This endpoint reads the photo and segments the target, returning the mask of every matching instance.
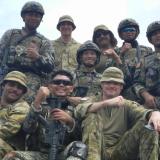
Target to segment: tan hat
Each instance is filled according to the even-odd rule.
[[[21,72],[17,71],[11,71],[13,72],[9,72],[5,77],[3,81],[3,83],[6,81],[14,81],[20,83],[25,89],[25,93],[27,90],[27,79],[26,75]]]
[[[102,77],[100,81],[103,82],[116,82],[124,84],[124,75],[122,71],[118,68],[114,67],[110,67],[108,68],[103,72]]]
[[[62,22],[71,22],[72,26],[73,26],[73,30],[77,27],[75,25],[72,17],[68,15],[63,15],[61,18],[60,16],[57,26],[58,31]]]
[[[112,30],[108,30],[110,29],[106,26],[102,24],[100,25],[99,25],[94,28],[94,32],[98,31],[99,30],[110,31]]]

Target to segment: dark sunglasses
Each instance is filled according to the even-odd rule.
[[[122,29],[122,32],[136,32],[136,29],[133,27],[129,27]]]
[[[95,33],[95,37],[98,38],[102,36],[102,35],[105,36],[109,34],[109,32],[105,31],[100,31]]]
[[[69,85],[69,86],[73,84],[71,81],[65,80],[54,80],[50,82],[53,84],[58,85],[62,84],[66,86]]]

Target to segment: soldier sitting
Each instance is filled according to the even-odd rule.
[[[120,93],[123,88],[124,82],[124,76],[121,70],[115,67],[109,67],[103,72],[101,80],[101,93],[97,96],[92,97],[86,102],[80,104],[76,107],[75,112],[75,117],[83,120],[82,126],[83,132],[83,142],[88,145],[88,155],[87,160],[100,160],[104,159],[111,160],[134,160],[138,158],[141,160],[158,160],[159,152],[159,144],[160,122],[160,112],[155,110],[147,109],[137,103],[133,101],[127,100],[120,96]]]
[[[0,159],[2,159],[5,154],[10,151],[15,150],[23,150],[24,148],[24,139],[22,138],[26,138],[23,135],[19,136],[22,124],[26,117],[30,107],[29,106],[26,101],[22,100],[24,95],[27,91],[27,78],[23,73],[16,71],[12,71],[6,75],[1,85],[2,89],[2,94],[0,100]]]
[[[24,124],[23,129],[31,134],[30,140],[27,147],[31,151],[17,152],[12,152],[6,155],[4,159],[7,160],[41,160],[39,159],[48,160],[59,160],[70,159],[81,160],[81,159],[85,160],[87,151],[85,145],[81,142],[75,142],[74,140],[80,139],[80,134],[81,132],[76,124],[77,123],[73,117],[73,108],[70,104],[67,98],[72,93],[73,89],[73,78],[71,74],[67,71],[63,70],[60,70],[55,72],[52,76],[50,81],[47,87],[41,87],[38,91],[29,114]],[[72,142],[67,148],[64,153],[65,147],[71,142]]]
[[[160,21],[155,21],[150,24],[147,29],[147,37],[149,42],[154,45],[155,51],[151,54],[147,56],[144,57],[144,62],[141,66],[141,68],[136,70],[135,80],[135,84],[134,85],[137,96],[140,98],[142,104],[143,104],[148,108],[155,108],[160,109],[160,37],[159,39],[160,33]]]

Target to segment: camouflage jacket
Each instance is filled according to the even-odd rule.
[[[127,100],[125,98],[124,103],[124,107],[121,108],[117,107],[107,107],[103,108],[98,111],[97,112],[97,116],[99,117],[103,127],[104,142],[106,147],[110,147],[117,143],[121,137],[122,136],[123,136],[125,132],[135,125],[138,120],[147,118],[146,117],[146,114],[151,111],[146,109],[137,103],[133,101]],[[101,100],[101,95],[97,95],[99,96],[94,96],[89,99],[85,102],[78,105],[75,110],[75,117],[78,119],[87,121],[85,119],[90,120],[85,117],[88,116],[89,116],[88,109],[94,102],[100,102]],[[90,123],[89,121],[85,123],[87,124],[91,124]],[[90,127],[88,126],[82,126],[85,127]],[[96,129],[99,130],[99,128]]]
[[[11,70],[16,70],[24,72],[32,72],[39,75],[43,75],[43,73],[48,73],[52,71],[54,67],[54,51],[51,44],[48,39],[47,39],[42,35],[36,32],[30,34],[26,36],[25,37],[22,33],[24,29],[23,28],[21,29],[12,29],[5,32],[0,41],[0,65],[2,62],[2,60],[7,51],[8,52],[7,65]],[[34,43],[36,45],[39,52],[40,56],[41,57],[34,61],[33,61],[29,58],[26,55],[26,49],[29,44],[30,46],[30,43]]]
[[[80,87],[84,87],[85,90],[86,88],[86,92],[85,96],[92,96],[97,94],[100,90],[100,84],[101,74],[96,72],[94,68],[91,68],[90,70],[85,67],[86,66],[81,65],[79,69],[75,70],[74,75],[75,83],[75,87],[80,89]]]
[[[28,140],[27,145],[28,150],[33,151],[38,151],[46,153],[48,153],[49,149],[50,146],[49,145],[47,141],[46,143],[46,138],[48,139],[50,137],[46,137],[46,132],[47,132],[48,129],[46,125],[42,119],[38,117],[41,116],[46,122],[50,122],[54,123],[54,120],[51,120],[50,117],[50,112],[51,108],[47,102],[44,102],[42,105],[42,110],[37,111],[33,105],[31,105],[31,108],[29,113],[24,123],[23,128],[26,132],[30,134],[30,136]],[[58,134],[60,138],[60,151],[64,151],[62,150],[70,143],[74,140],[80,139],[80,129],[78,125],[77,124],[76,125],[77,121],[75,121],[75,125],[72,129],[70,128],[66,125],[65,124],[61,124],[62,130],[59,131]],[[73,107],[69,105],[63,110],[65,111],[71,115],[73,116]]]
[[[56,69],[65,69],[70,71],[74,71],[75,70],[77,65],[76,56],[77,50],[80,46],[80,43],[79,43],[73,39],[68,43],[64,43],[62,39],[63,38],[59,38],[53,41],[53,46],[55,50],[56,67]]]
[[[135,77],[134,83],[135,81],[134,88],[136,93],[139,98],[142,98],[139,93],[140,93],[141,90],[147,90],[151,94],[155,96],[160,96],[160,90],[159,91],[160,85],[159,87],[160,83],[160,53],[153,52],[153,54],[149,55],[144,57],[144,62],[141,66],[141,68],[136,70]],[[159,93],[157,93],[158,91]]]
[[[26,117],[29,111],[29,107],[30,108],[26,101],[25,101],[21,99],[12,104],[10,104],[6,106],[0,106],[0,138],[1,138],[13,147],[17,149],[23,149],[20,147],[24,147],[25,146],[21,146],[24,142],[24,138],[22,143],[21,139],[22,141],[22,135],[17,136],[17,135],[21,128],[22,124]]]
[[[130,49],[126,52],[122,54],[121,55],[120,50],[119,48],[119,53],[117,54],[119,54],[125,69],[126,66],[128,68],[124,70],[127,70],[128,70],[130,74],[129,73],[130,77],[131,78],[128,78],[126,76],[127,82],[128,80],[129,79],[132,81],[133,81],[136,68],[139,68],[141,63],[143,63],[144,57],[144,56],[149,55],[152,51],[152,49],[148,47],[140,45],[139,46],[139,50],[140,48],[139,52],[137,48],[132,48]],[[124,72],[125,75],[125,71]]]

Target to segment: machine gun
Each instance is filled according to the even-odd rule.
[[[62,150],[62,147],[63,145],[66,132],[66,126],[58,121],[52,120],[53,119],[45,120],[43,116],[39,115],[39,120],[45,127],[45,142],[47,145],[48,143],[50,147],[49,152],[49,156],[48,160],[57,160],[57,155],[60,150]],[[47,101],[51,110],[55,108],[58,108],[63,110],[67,109],[68,104],[69,105],[68,101],[61,100],[60,98],[54,97],[51,97],[47,98]]]

